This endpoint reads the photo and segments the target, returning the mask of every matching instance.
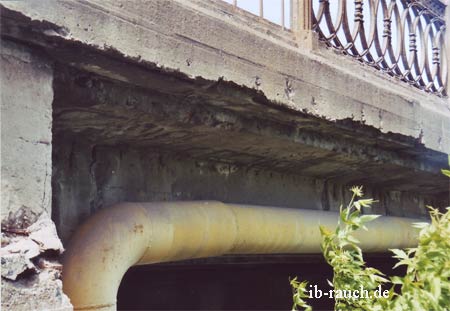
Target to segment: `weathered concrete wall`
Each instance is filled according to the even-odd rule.
[[[372,211],[387,215],[424,216],[426,204],[440,205],[448,200],[448,188],[438,173],[450,148],[450,112],[447,100],[424,93],[324,49],[302,50],[289,32],[282,32],[265,23],[255,25],[254,20],[229,11],[224,4],[206,0],[90,1],[1,1],[2,36],[40,49],[63,68],[52,86],[52,72],[46,61],[23,48],[9,43],[2,52],[2,84],[5,90],[2,94],[2,140],[2,175],[2,228],[23,234],[29,249],[39,247],[35,257],[25,258],[17,282],[7,281],[13,294],[5,303],[25,309],[38,309],[51,300],[54,308],[67,300],[60,293],[57,272],[47,275],[38,258],[51,261],[51,272],[60,269],[54,259],[61,250],[60,243],[49,246],[31,237],[34,231],[29,225],[50,211],[65,242],[80,223],[97,210],[120,201],[207,200],[300,208],[337,209],[352,184],[365,184],[367,195],[381,201]],[[45,290],[40,278],[51,280],[50,300],[22,290],[25,283]],[[12,233],[1,252],[10,252],[21,247],[23,241]],[[32,283],[20,274],[30,270],[34,273]],[[53,142],[51,135],[53,99]],[[30,301],[36,305],[19,305]]]
[[[56,233],[56,228],[50,219],[52,191],[51,187],[52,165],[52,133],[53,71],[48,60],[39,56],[37,51],[6,41],[2,41],[0,64],[1,108],[1,221],[2,232],[1,243],[2,296],[1,305],[3,310],[71,310],[70,302],[62,291],[62,283],[60,279],[61,266],[58,262],[58,256],[64,249]]]
[[[114,146],[128,146],[127,157],[133,157],[130,150],[156,150],[172,159],[176,153],[191,159],[260,170],[283,176],[298,176],[312,180],[324,189],[320,195],[314,191],[301,194],[306,198],[310,195],[326,209],[334,205],[325,193],[340,193],[350,184],[366,184],[384,203],[385,211],[397,215],[423,214],[423,204],[433,197],[438,201],[448,200],[448,188],[439,172],[446,161],[445,152],[450,151],[449,137],[450,113],[447,100],[426,94],[323,48],[303,50],[289,33],[229,11],[224,3],[202,0],[183,1],[117,2],[91,0],[83,2],[56,1],[47,6],[40,2],[2,2],[3,36],[22,40],[39,46],[62,66],[61,73],[55,81],[54,134],[59,137],[56,146],[63,154],[73,154],[65,158],[55,149],[55,159],[53,180],[59,191],[54,195],[55,209],[53,213],[65,240],[78,222],[100,207],[119,200],[159,200],[160,196],[150,195],[138,197],[130,190],[120,190],[121,187],[103,189],[101,180],[111,178],[100,172],[94,177],[95,158],[116,162]],[[201,186],[193,197],[224,200],[245,198],[246,194],[242,191],[229,198],[214,192],[205,195]],[[66,137],[78,136],[73,143],[75,151],[83,142],[90,147],[80,152],[79,163],[73,165],[76,153],[66,150],[72,148]],[[302,199],[294,192],[294,183],[274,196]],[[164,174],[146,172],[145,176],[160,184]],[[264,191],[256,191],[248,203],[259,203]],[[216,184],[219,193],[233,191],[221,181]],[[175,193],[157,188],[169,199],[176,199]],[[130,176],[124,173],[120,182],[127,189]],[[96,155],[102,147],[111,148],[111,154]],[[191,167],[190,160],[177,160],[180,166]],[[188,173],[180,169],[172,182]],[[286,201],[276,200],[272,204],[286,206]],[[253,172],[241,179],[253,180]],[[154,191],[143,186],[144,191]]]
[[[53,185],[54,189],[53,216],[63,240],[67,241],[78,225],[96,211],[119,202],[175,201],[180,200],[218,200],[224,202],[311,209],[338,210],[341,203],[349,200],[351,183],[328,182],[324,179],[307,177],[299,174],[282,172],[228,162],[195,158],[155,148],[135,147],[126,144],[113,146],[89,144],[89,137],[79,136],[75,138],[65,135],[56,139],[54,158],[54,174]],[[439,198],[406,191],[392,191],[388,188],[366,185],[366,196],[380,200],[370,212],[391,215],[415,217],[423,217],[426,213],[425,204],[440,204]]]
[[[1,215],[2,227],[24,228],[35,222],[42,213],[51,214],[51,177],[52,109],[53,93],[52,84],[53,78],[52,69],[47,62],[23,47],[12,44],[6,41],[2,41],[1,56],[1,124],[1,140],[2,208]]]
[[[386,134],[395,133],[413,138],[429,149],[450,153],[450,113],[448,100],[426,93],[323,47],[313,50],[300,46],[291,33],[239,14],[221,1],[198,0],[110,1],[89,0],[68,2],[64,1],[40,2],[26,1],[0,1],[4,7],[19,13],[3,18],[4,32],[10,36],[28,40],[47,48],[56,58],[88,71],[146,88],[150,85],[148,73],[143,70],[134,70],[130,63],[145,65],[212,81],[232,81],[236,84],[260,91],[279,108],[289,110],[293,113],[302,112],[329,120],[351,120],[375,128]],[[99,57],[89,58],[87,53],[69,53],[77,45],[87,47],[126,59],[129,63],[115,65],[102,61]],[[36,31],[28,34],[26,24],[34,23]],[[10,25],[23,23],[23,28]]]
[[[415,142],[395,135],[387,138],[378,132],[362,127],[345,128],[328,121],[291,114],[264,104],[259,107],[255,104],[256,92],[225,82],[210,85],[202,80],[178,79],[175,74],[146,72],[152,76],[148,88],[144,89],[64,66],[57,66],[55,74],[53,181],[53,216],[64,241],[68,240],[78,224],[99,209],[123,201],[194,200],[217,200],[225,202],[333,210],[347,200],[345,196],[352,185],[366,185],[367,195],[381,201],[373,208],[376,213],[403,216],[422,216],[426,214],[425,205],[445,206],[448,202],[447,179],[440,174],[441,162],[447,163],[446,157],[439,153],[416,147]]]

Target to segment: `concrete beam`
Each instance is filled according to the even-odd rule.
[[[447,157],[431,152],[418,154],[420,148],[394,137],[391,142],[380,140],[381,134],[376,131],[362,138],[353,135],[358,129],[354,128],[352,133],[346,130],[331,126],[323,120],[297,116],[291,120],[284,114],[264,106],[258,109],[258,102],[242,89],[229,87],[220,83],[210,86],[191,82],[161,83],[164,79],[161,74],[156,80],[149,79],[149,88],[144,90],[121,83],[116,83],[85,72],[58,68],[55,80],[55,108],[54,133],[56,137],[74,135],[82,137],[94,144],[116,145],[123,144],[144,147],[155,147],[179,152],[197,158],[208,158],[232,162],[237,164],[329,179],[336,178],[340,179],[347,178],[349,182],[396,183],[396,187],[409,187],[423,193],[427,192],[435,194],[447,190],[438,184],[445,177],[440,175],[440,170]],[[390,170],[389,176],[377,174],[381,169]],[[412,176],[421,176],[412,182]]]
[[[279,109],[285,109],[294,114],[302,112],[334,122],[341,120],[351,120],[379,130],[383,133],[394,133],[410,137],[427,148],[444,153],[450,153],[450,108],[447,100],[425,93],[347,58],[322,48],[312,51],[298,47],[293,34],[262,22],[256,24],[251,17],[241,15],[220,1],[193,0],[189,1],[173,1],[131,2],[114,2],[90,0],[76,2],[54,1],[50,3],[2,1],[4,17],[2,21],[5,36],[18,38],[46,47],[51,52],[56,43],[70,45],[76,44],[102,52],[117,51],[113,56],[138,64],[180,72],[190,77],[200,77],[209,81],[228,81],[260,92]],[[145,75],[127,74],[125,69],[112,68],[91,60],[78,59],[66,51],[62,57],[73,65],[98,74],[145,87]],[[35,24],[35,33],[26,35],[26,27],[17,26],[18,16],[27,17],[25,24]]]

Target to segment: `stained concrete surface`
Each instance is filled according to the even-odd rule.
[[[333,181],[320,178],[315,178],[268,168],[256,167],[205,158],[192,157],[185,153],[170,152],[163,148],[135,147],[128,145],[102,145],[90,144],[87,137],[76,139],[64,134],[64,140],[55,145],[53,185],[54,189],[53,216],[63,240],[67,241],[78,225],[96,211],[116,203],[125,201],[132,202],[191,200],[217,200],[230,203],[241,203],[313,209],[338,210],[340,204],[349,199],[351,183],[337,179]],[[367,196],[380,200],[370,212],[392,215],[415,217],[424,217],[426,213],[425,204],[438,205],[445,204],[446,196],[436,196],[410,191],[395,190],[382,184],[365,184]]]
[[[53,175],[53,215],[63,239],[67,241],[77,225],[97,210],[122,201],[215,200],[226,202],[330,210],[336,210],[348,197],[350,186],[362,184],[366,187],[368,196],[379,200],[372,212],[396,216],[425,217],[426,205],[445,206],[448,202],[448,180],[440,174],[440,169],[447,161],[446,155],[423,147],[413,139],[393,134],[387,136],[370,127],[349,123],[342,124],[276,109],[258,92],[225,82],[202,87],[206,81],[188,81],[160,72],[160,79],[146,88],[132,86],[84,71],[58,65],[55,76]],[[164,78],[172,81],[163,84]]]
[[[279,109],[285,109],[294,114],[300,112],[336,122],[349,119],[377,129],[384,134],[394,133],[413,138],[427,148],[444,153],[450,152],[450,141],[447,134],[450,130],[450,109],[447,99],[424,93],[404,83],[318,45],[317,49],[309,50],[296,39],[294,34],[247,16],[242,16],[221,1],[194,0],[186,1],[169,1],[161,0],[148,2],[120,1],[99,1],[91,0],[80,2],[55,1],[50,5],[45,5],[41,2],[3,1],[2,20],[3,32],[8,38],[24,40],[41,47],[57,59],[89,72],[145,88],[151,85],[149,79],[152,73],[144,68],[153,68],[192,78],[199,77],[209,82],[228,81],[246,88],[261,91],[270,102]],[[77,46],[83,50],[72,53]]]
[[[12,217],[2,214],[11,228],[24,229],[45,211],[50,212],[65,243],[79,224],[97,210],[121,201],[193,200],[207,199],[227,202],[334,210],[346,199],[350,185],[364,184],[368,196],[380,200],[371,211],[382,214],[408,216],[426,216],[425,205],[448,206],[448,181],[438,172],[446,163],[449,150],[450,111],[447,99],[426,94],[318,46],[313,50],[305,50],[293,35],[232,11],[222,3],[203,0],[181,1],[124,2],[92,1],[75,2],[59,1],[50,2],[1,1],[2,38],[24,44],[15,53],[6,53],[1,59],[25,70],[10,70],[2,85],[12,85],[5,92],[10,105],[16,98],[21,100],[13,107],[30,122],[15,122],[20,117],[5,109],[13,117],[4,122],[2,105],[2,168],[10,178],[1,184]],[[21,190],[30,188],[31,201],[41,203],[33,205],[22,198]],[[8,134],[4,145],[3,135],[21,123],[24,128]],[[56,63],[53,74],[44,59]],[[37,85],[22,85],[33,80],[44,79]],[[49,278],[57,288],[59,275]],[[44,101],[37,117],[33,111]],[[36,284],[25,278],[18,283]],[[8,147],[7,158],[3,159],[4,146]],[[50,175],[54,193],[49,192]],[[37,55],[43,55],[34,68]]]
[[[47,309],[67,311],[72,309],[68,298],[62,291],[60,254],[63,250],[61,242],[56,234],[56,229],[50,217],[52,196],[51,182],[52,178],[52,114],[53,92],[53,72],[52,63],[38,52],[26,46],[2,40],[0,44],[1,126],[1,258],[2,281],[1,304],[3,310],[43,310]]]
[[[1,73],[0,77],[1,93],[1,156],[2,209],[1,214],[2,228],[8,227],[23,228],[35,222],[44,211],[50,214],[52,193],[51,188],[51,151],[52,136],[51,129],[52,125],[53,79],[52,69],[48,60],[41,58],[24,47],[16,45],[6,41],[1,41]]]

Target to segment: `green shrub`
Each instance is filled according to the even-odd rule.
[[[359,229],[367,230],[365,224],[375,219],[378,215],[361,215],[361,208],[370,206],[374,201],[370,199],[358,199],[363,196],[362,187],[352,187],[353,197],[345,209],[340,208],[340,218],[336,230],[330,231],[324,227],[320,228],[323,240],[321,247],[325,260],[333,269],[333,282],[328,281],[336,292],[346,290],[358,290],[363,288],[369,292],[373,292],[381,285],[385,288],[389,288],[387,298],[383,297],[371,299],[356,299],[340,297],[335,295],[335,310],[434,310],[438,311],[449,310],[450,306],[450,206],[444,214],[429,206],[431,223],[416,223],[415,226],[420,230],[417,247],[403,250],[397,249],[391,249],[398,262],[394,267],[406,266],[406,275],[402,277],[387,277],[376,269],[366,266],[358,241],[354,238],[353,233]],[[306,300],[309,296],[306,281],[300,283],[296,278],[290,281],[293,288],[293,309],[312,310]],[[450,171],[444,170],[442,172],[450,177]]]

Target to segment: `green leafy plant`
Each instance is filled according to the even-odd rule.
[[[306,289],[308,283],[307,281],[299,282],[298,282],[296,276],[294,279],[290,280],[290,283],[293,289],[293,298],[294,304],[292,308],[294,310],[298,310],[296,309],[301,308],[306,311],[312,311],[312,307],[307,303],[305,299],[309,297],[309,296]]]
[[[404,265],[407,269],[406,275],[403,277],[392,277],[391,282],[395,285],[400,286],[400,294],[395,294],[389,305],[389,310],[449,310],[450,306],[450,208],[447,208],[446,213],[442,213],[431,207],[427,207],[430,209],[431,223],[418,223],[414,225],[421,230],[419,236],[419,243],[417,248],[409,249],[405,251],[396,249],[392,250],[399,261],[394,267]]]
[[[325,259],[328,264],[332,266],[334,271],[333,280],[330,284],[336,291],[353,291],[358,290],[362,287],[369,292],[375,291],[379,285],[388,281],[380,271],[374,268],[366,267],[361,249],[358,245],[359,241],[354,237],[354,233],[360,229],[367,230],[365,224],[379,217],[378,215],[361,215],[361,207],[370,207],[374,201],[371,199],[357,199],[363,196],[362,187],[353,187],[351,190],[353,194],[350,202],[345,210],[340,207],[340,218],[337,226],[334,232],[329,231],[326,227],[320,227],[321,232],[323,239],[321,247]],[[335,302],[335,310],[356,310],[354,309],[366,310],[372,302],[368,299],[350,299],[336,295]]]
[[[351,190],[353,194],[351,201],[345,209],[340,208],[340,218],[336,229],[331,231],[324,227],[320,227],[323,240],[321,245],[323,254],[326,261],[333,269],[333,280],[329,283],[337,293],[347,291],[354,291],[362,288],[372,293],[381,285],[389,288],[387,296],[382,296],[375,299],[358,299],[345,297],[335,294],[335,310],[435,310],[439,311],[449,310],[450,304],[450,207],[443,213],[429,206],[431,223],[416,223],[415,227],[420,229],[417,247],[404,250],[392,249],[393,257],[400,261],[393,267],[406,266],[406,275],[402,277],[395,276],[388,278],[378,270],[371,267],[367,267],[358,241],[353,234],[360,229],[367,230],[365,224],[375,219],[378,215],[361,215],[361,207],[370,207],[374,201],[370,199],[358,199],[363,196],[362,187],[353,187]],[[294,292],[293,298],[294,302],[293,309],[313,310],[306,300],[309,296],[307,289],[308,282],[299,282],[296,278],[290,281]],[[450,175],[450,171],[443,170],[444,174]]]
[[[442,173],[448,177],[450,177],[450,170],[448,169],[442,169],[442,171],[441,169]],[[448,157],[448,164],[450,168],[450,154]]]

